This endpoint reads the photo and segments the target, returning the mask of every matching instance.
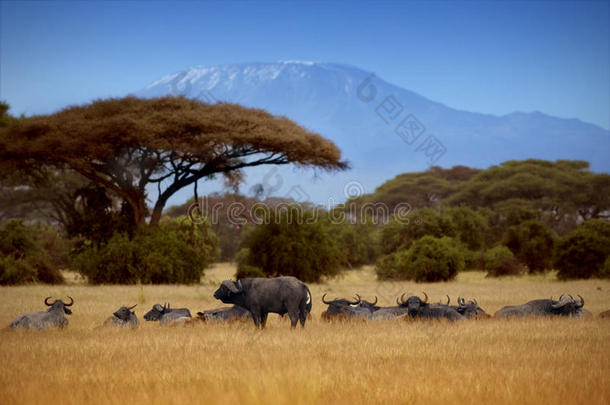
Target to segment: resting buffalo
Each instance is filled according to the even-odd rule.
[[[131,307],[122,306],[110,317],[105,320],[104,325],[107,326],[117,326],[122,327],[127,326],[133,328],[137,327],[139,323],[138,319],[135,312],[131,311],[137,304]]]
[[[490,318],[490,315],[485,312],[482,308],[478,306],[476,299],[465,301],[464,298],[458,297],[458,306],[449,306],[468,319],[478,318],[476,319],[486,318]]]
[[[396,300],[397,305],[395,306],[384,307],[376,306],[377,301],[377,297],[375,297],[375,303],[371,303],[365,300],[361,300],[361,307],[369,308],[372,312],[371,320],[391,320],[396,318],[407,313],[407,307],[399,302],[398,297]],[[360,296],[357,297],[360,298]]]
[[[372,310],[369,306],[374,306],[374,303],[367,303],[363,305],[362,301],[359,296],[357,300],[351,301],[344,299],[335,299],[330,301],[326,301],[325,298],[327,294],[325,293],[322,298],[322,302],[328,305],[327,310],[322,313],[322,319],[327,321],[336,320],[363,319],[370,319],[372,316]]]
[[[48,300],[52,297],[47,297],[44,301],[45,305],[50,307],[48,310],[39,312],[23,314],[12,321],[9,326],[10,328],[17,329],[17,328],[42,330],[48,328],[52,328],[56,327],[61,328],[67,326],[69,322],[65,315],[66,314],[70,315],[72,312],[68,307],[73,306],[74,300],[70,296],[70,303],[65,303],[61,300],[55,300],[49,304]]]
[[[307,286],[295,277],[279,277],[271,279],[261,278],[245,278],[236,282],[229,280],[224,280],[214,294],[215,298],[220,300],[224,303],[230,303],[238,305],[250,311],[254,324],[258,327],[265,328],[268,313],[276,313],[281,315],[288,314],[291,322],[291,328],[295,328],[298,321],[304,327],[306,319],[312,308],[312,299],[311,294]]]
[[[209,321],[214,322],[228,322],[237,321],[252,320],[252,315],[248,310],[237,305],[230,307],[226,307],[203,311],[197,313],[199,319],[205,322]]]
[[[586,314],[582,308],[584,304],[584,299],[579,295],[580,301],[576,301],[571,295],[566,296],[561,295],[558,301],[552,299],[540,299],[530,301],[522,305],[512,306],[506,306],[496,312],[493,316],[502,318],[536,316],[555,316],[578,317],[582,317]]]
[[[159,304],[155,304],[149,312],[144,315],[144,319],[147,321],[160,321],[161,324],[179,323],[185,321],[189,318],[191,318],[191,314],[188,308],[184,308],[172,309],[168,303],[162,306]]]
[[[445,305],[433,304],[428,304],[428,295],[424,292],[425,299],[423,300],[416,296],[411,296],[405,302],[404,298],[404,294],[401,296],[400,305],[407,307],[407,317],[410,318],[446,319],[452,321],[461,320],[465,318],[455,309]]]

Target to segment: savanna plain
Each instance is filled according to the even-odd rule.
[[[586,309],[596,314],[610,308],[610,281],[594,280],[558,282],[553,274],[488,280],[483,272],[463,272],[455,281],[444,283],[377,282],[371,267],[348,272],[341,278],[310,286],[314,301],[312,315],[305,328],[291,331],[288,322],[272,314],[265,330],[256,330],[251,322],[228,324],[196,324],[184,327],[167,327],[143,321],[142,315],[155,303],[171,302],[172,307],[188,307],[193,312],[223,306],[211,296],[221,280],[232,278],[235,268],[229,264],[218,264],[207,271],[199,286],[89,286],[68,273],[68,284],[57,286],[37,285],[0,288],[0,324],[7,326],[16,315],[44,309],[43,298],[72,296],[75,300],[67,329],[32,332],[3,330],[0,334],[0,404],[60,403],[65,404],[359,404],[461,403],[476,404],[538,404],[543,403],[610,404],[610,320],[596,318],[588,320],[566,319],[479,320],[454,323],[406,321],[327,323],[320,319],[323,292],[332,297],[351,297],[355,292],[370,300],[377,296],[381,305],[391,305],[403,292],[420,295],[423,290],[436,302],[449,294],[455,303],[457,296],[474,297],[489,314],[506,305],[568,293],[583,295]],[[137,330],[100,328],[101,323],[120,306],[138,304],[135,309],[141,323]]]

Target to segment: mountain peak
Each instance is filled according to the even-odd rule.
[[[391,84],[357,67],[340,64],[305,61],[288,60],[269,63],[247,63],[226,65],[190,67],[163,77],[135,94],[145,97],[168,95],[182,95],[211,103],[220,101],[238,103],[247,107],[262,108],[273,114],[287,116],[301,125],[334,141],[354,168],[350,171],[335,175],[307,191],[309,200],[322,203],[320,196],[333,196],[336,202],[343,200],[343,186],[352,180],[358,181],[366,192],[399,173],[410,171],[420,171],[431,165],[447,167],[458,165],[483,168],[508,160],[534,158],[550,160],[564,159],[587,160],[594,171],[610,171],[610,132],[592,124],[553,117],[540,112],[516,112],[500,116],[458,110],[428,99],[418,94]],[[280,169],[284,185],[292,182],[306,189],[306,182],[288,169]],[[255,182],[260,182],[255,169],[247,172]]]

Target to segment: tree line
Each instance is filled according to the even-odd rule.
[[[265,164],[289,164],[341,171],[348,167],[335,144],[285,118],[231,104],[211,105],[179,97],[149,99],[129,98],[98,100],[86,105],[69,107],[49,116],[11,117],[7,104],[0,102],[0,284],[11,284],[34,281],[61,282],[60,268],[77,270],[92,283],[197,283],[210,262],[232,260],[238,263],[238,277],[253,276],[293,275],[305,281],[318,281],[366,264],[374,264],[378,279],[450,280],[460,271],[480,269],[497,276],[557,270],[560,278],[609,277],[610,273],[609,248],[610,174],[590,172],[587,161],[513,160],[485,169],[456,166],[401,174],[378,187],[374,193],[351,199],[329,210],[290,200],[243,195],[238,192],[245,168]],[[230,207],[232,202],[244,205],[242,222],[229,221],[222,212],[211,222],[212,213],[204,209],[195,223],[186,213],[198,199],[197,182],[220,175],[225,179],[227,192],[205,196],[211,207]],[[404,202],[412,208],[407,216],[380,218],[372,211],[354,209],[369,204],[384,204],[390,212]],[[168,198],[184,187],[192,187],[194,198],[180,206],[165,208]],[[271,220],[257,225],[249,209],[257,203],[270,207]],[[345,221],[335,220],[341,212]]]

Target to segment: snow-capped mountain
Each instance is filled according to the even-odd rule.
[[[150,97],[171,94],[197,98],[206,102],[226,101],[264,109],[276,115],[284,115],[334,141],[342,150],[353,169],[339,174],[317,173],[315,180],[312,172],[297,172],[289,168],[260,167],[247,172],[247,183],[244,189],[260,182],[275,195],[285,195],[325,203],[331,197],[335,202],[345,200],[346,193],[371,192],[383,182],[402,172],[423,170],[432,165],[447,167],[458,164],[483,168],[506,160],[532,158],[550,159],[578,159],[590,161],[594,171],[610,171],[610,131],[575,119],[561,119],[538,112],[526,113],[517,112],[502,116],[497,116],[457,110],[386,82],[371,73],[348,65],[292,61],[272,63],[254,63],[191,68],[165,76],[138,92],[138,96]]]

